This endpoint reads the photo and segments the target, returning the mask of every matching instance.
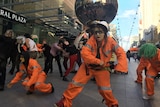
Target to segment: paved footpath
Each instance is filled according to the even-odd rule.
[[[46,82],[52,82],[55,88],[55,93],[51,94],[45,94],[38,92],[33,93],[35,94],[29,95],[25,95],[26,91],[25,90],[23,86],[22,88],[21,82],[20,82],[16,84],[10,89],[9,89],[5,87],[5,91],[1,92],[0,93],[0,107],[53,107],[54,102],[56,102],[60,99],[63,92],[67,87],[68,83],[69,82],[62,81],[62,79],[59,75],[58,68],[56,63],[54,60],[53,64],[54,68],[54,72],[52,74],[48,74],[48,76]],[[155,86],[155,94],[154,99],[150,100],[143,100],[142,97],[141,87],[140,85],[135,83],[134,81],[136,78],[136,74],[135,70],[138,64],[139,63],[132,60],[129,63],[129,71],[128,75],[112,74],[111,75],[111,83],[113,91],[113,93],[118,100],[119,102],[119,107],[160,107],[160,101],[159,103],[160,97],[160,89],[159,91],[160,85],[160,79],[156,79]],[[83,90],[73,101],[73,106],[71,107],[107,107],[101,102],[102,98],[98,92],[95,82],[91,81],[90,80],[86,86],[85,86]],[[6,84],[14,77],[12,76],[7,73],[6,79]],[[70,72],[69,77],[70,81],[71,79],[75,74]],[[38,60],[42,66],[43,64],[43,58],[39,59]],[[11,68],[8,66],[7,68],[7,72]]]

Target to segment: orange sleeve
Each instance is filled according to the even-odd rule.
[[[145,69],[144,68],[149,66],[150,65],[148,61],[143,58],[141,58],[138,66],[136,70],[136,71],[141,72]]]
[[[117,64],[114,69],[121,72],[127,73],[128,71],[128,66],[127,57],[125,52],[123,48],[120,46],[119,45],[115,40],[112,39],[114,38],[108,37],[109,38],[108,41],[112,42],[109,44],[113,44],[110,46],[112,47],[112,51],[116,54],[117,58]]]
[[[96,44],[96,42],[93,38],[92,36],[87,42],[86,45],[82,47],[81,54],[82,58],[86,64],[100,64],[101,60],[95,57],[97,55],[93,55],[92,49],[94,45],[95,42]]]
[[[25,68],[23,64],[20,66],[20,71],[16,73],[15,77],[12,79],[10,83],[16,84],[14,83],[16,83],[20,80],[21,80],[22,77],[25,72]]]
[[[42,46],[42,44],[38,44],[40,43],[36,44],[38,48],[41,48]]]
[[[24,45],[22,47],[24,51],[27,51],[27,47],[28,46]]]
[[[42,46],[42,44],[38,44],[40,43],[36,44],[39,52],[42,52],[43,51]]]

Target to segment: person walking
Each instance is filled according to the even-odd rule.
[[[63,74],[60,60],[61,52],[64,53],[65,51],[63,49],[64,40],[62,39],[58,40],[60,41],[54,43],[51,45],[51,49],[50,52],[53,57],[53,59],[54,57],[58,65],[60,76],[61,78],[63,75]]]
[[[20,81],[24,74],[25,76],[26,74],[26,78],[23,80],[22,84],[25,88],[27,91],[27,95],[31,94],[36,90],[37,90],[44,93],[52,93],[54,92],[54,88],[52,84],[53,83],[50,83],[46,84],[45,81],[47,76],[43,70],[42,69],[40,65],[37,61],[36,59],[30,58],[29,53],[27,52],[22,52],[21,56],[20,57],[21,63],[20,67],[20,71],[16,73],[15,77],[8,83],[7,87],[10,88],[19,81]]]
[[[13,30],[9,29],[7,30],[6,30],[5,34],[0,36],[0,50],[1,48],[0,53],[0,91],[3,91],[4,89],[6,77],[6,70],[7,60],[10,56],[14,48],[12,48],[16,45],[15,44],[12,38],[14,34]]]
[[[46,40],[43,40],[42,47],[43,52],[44,56],[44,61],[45,59],[44,66],[44,71],[47,75],[50,69],[50,73],[54,72],[53,71],[53,57],[51,53],[50,54],[51,48],[51,46],[47,44]]]
[[[108,61],[109,62],[114,51],[117,56],[117,58],[118,62],[114,69],[115,69],[116,72],[128,72],[128,65],[126,55],[124,49],[119,46],[115,40],[107,35],[109,28],[107,22],[103,21],[93,21],[88,25],[92,32],[92,35],[88,40],[85,46],[83,46],[81,51],[81,55],[83,59],[83,62],[80,67],[76,74],[73,78],[71,83],[69,83],[68,87],[64,92],[61,100],[54,104],[55,107],[71,107],[72,105],[72,101],[82,90],[85,84],[93,77],[95,77],[99,92],[102,96],[104,99],[106,103],[105,104],[109,107],[118,107],[118,101],[114,96],[112,92],[110,81],[110,73],[108,70],[109,65]]]
[[[129,49],[126,53],[129,63],[130,61],[131,54]]]
[[[70,61],[69,66],[65,72],[64,76],[63,74],[63,79],[61,80],[65,81],[69,81],[67,78],[68,74],[70,73],[73,68],[75,64],[76,61],[79,66],[81,65],[81,62],[78,62],[78,58],[77,53],[78,55],[78,48],[77,50],[75,46],[72,41],[71,44],[67,47],[66,52],[68,53],[69,57],[69,63]]]

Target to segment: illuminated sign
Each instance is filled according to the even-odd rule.
[[[0,8],[0,16],[4,18],[6,18],[13,21],[19,22],[25,24],[27,22],[25,17],[17,14],[8,10],[4,9],[5,8]]]

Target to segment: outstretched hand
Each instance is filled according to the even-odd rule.
[[[9,83],[8,85],[7,83],[7,88],[11,88],[14,84],[13,83]]]
[[[30,87],[29,86],[25,86],[25,89],[28,91]]]

